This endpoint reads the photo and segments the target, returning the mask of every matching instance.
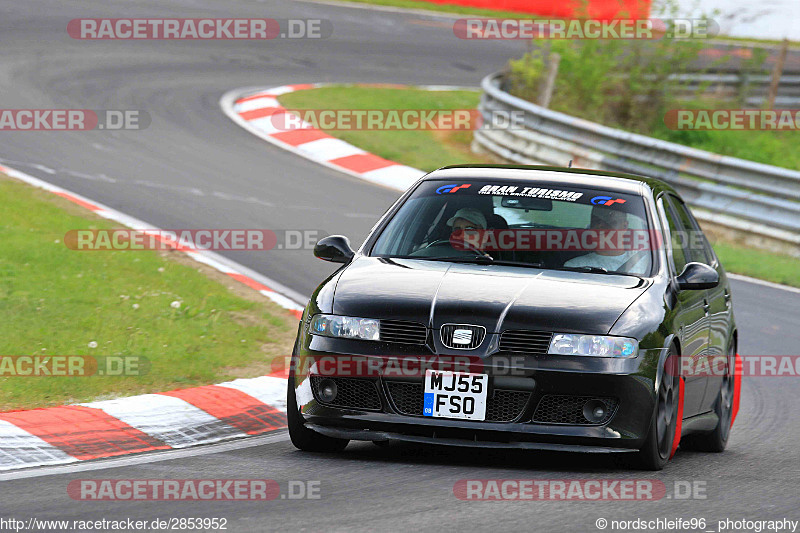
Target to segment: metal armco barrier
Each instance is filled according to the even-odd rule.
[[[564,166],[573,159],[576,166],[636,174],[662,179],[675,187],[693,208],[698,218],[736,231],[763,236],[788,246],[789,252],[800,257],[800,172],[707,152],[608,127],[541,107],[507,93],[502,88],[503,78],[501,74],[492,74],[482,81],[483,94],[480,109],[489,125],[496,113],[524,113],[524,125],[503,129],[482,128],[475,132],[475,148],[507,161],[522,164],[543,164]]]
[[[750,75],[736,72],[704,73],[688,73],[676,74],[669,78],[683,85],[678,94],[693,98],[700,89],[705,97],[733,100],[741,93],[745,93],[745,100],[748,105],[758,108],[762,106],[766,100],[772,75],[766,74],[756,74]],[[800,74],[784,72],[780,79],[775,108],[800,108]]]

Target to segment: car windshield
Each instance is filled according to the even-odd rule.
[[[643,196],[614,191],[567,186],[553,182],[505,183],[469,181],[455,183],[430,180],[421,184],[404,203],[381,232],[370,251],[372,257],[401,258],[524,266],[538,268],[649,276],[654,262],[653,245],[660,243],[660,237],[650,230]]]

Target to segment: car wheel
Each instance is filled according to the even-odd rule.
[[[670,458],[678,421],[679,403],[680,398],[679,377],[676,372],[669,370],[668,365],[672,365],[678,355],[678,351],[673,344],[665,361],[664,373],[658,391],[654,412],[649,430],[643,447],[637,452],[634,462],[635,467],[647,470],[662,470]]]
[[[287,424],[291,441],[294,446],[302,451],[315,452],[335,452],[343,450],[348,444],[349,440],[330,437],[318,433],[305,427],[304,422],[297,405],[294,383],[294,372],[291,371],[287,386]]]
[[[733,402],[735,386],[735,345],[731,344],[728,350],[726,371],[715,404],[715,412],[718,417],[718,423],[713,431],[706,433],[691,435],[682,440],[681,444],[684,448],[698,451],[718,453],[725,450],[730,433],[733,410]]]

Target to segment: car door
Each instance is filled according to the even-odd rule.
[[[709,343],[705,368],[709,369],[704,397],[700,407],[703,412],[712,410],[722,382],[722,375],[717,371],[724,369],[722,365],[718,369],[716,363],[723,365],[727,354],[729,325],[731,318],[731,298],[730,289],[725,279],[724,272],[710,245],[702,232],[696,220],[687,207],[680,199],[670,196],[679,218],[684,226],[693,232],[693,237],[690,242],[693,261],[704,263],[715,268],[720,276],[721,283],[716,287],[707,291],[708,309],[709,313],[707,318]]]
[[[683,362],[691,364],[689,368],[695,368],[706,356],[708,345],[708,298],[706,290],[687,290],[679,291],[675,282],[674,323],[677,327],[677,334],[681,345]],[[673,279],[678,276],[692,259],[690,242],[668,195],[662,195],[658,201],[659,211],[666,223],[669,234],[665,240],[669,259],[669,265]],[[684,372],[684,418],[702,413],[702,406],[707,380],[705,376]]]

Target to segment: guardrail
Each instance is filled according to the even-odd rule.
[[[512,112],[524,112],[524,127],[501,129],[481,128],[475,132],[474,148],[513,163],[566,166],[573,159],[576,166],[643,175],[661,179],[675,187],[692,207],[699,219],[751,236],[762,237],[782,244],[781,250],[800,257],[800,172],[716,154],[608,127],[541,107],[507,93],[502,88],[503,74],[492,74],[482,81],[483,93],[480,109],[489,124],[493,123],[488,119],[500,112],[509,117]]]
[[[770,84],[772,79],[771,75],[763,74],[750,74],[742,72],[698,73],[688,72],[674,75],[669,78],[681,84],[681,95],[692,98],[702,89],[702,94],[708,97],[714,97],[732,100],[741,97],[749,105],[760,107],[766,102]],[[800,75],[795,73],[785,73],[781,76],[775,103],[775,108],[795,108],[800,107]]]

